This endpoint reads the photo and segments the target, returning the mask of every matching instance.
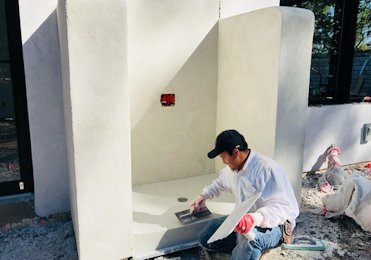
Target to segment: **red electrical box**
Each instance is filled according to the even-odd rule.
[[[175,104],[175,94],[162,94],[161,97],[161,102],[162,106],[174,106]]]

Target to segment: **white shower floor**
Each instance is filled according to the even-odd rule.
[[[220,216],[229,214],[233,209],[234,205],[234,196],[230,194],[224,194],[220,197],[206,202],[207,207],[212,213],[212,215],[196,222],[184,225],[180,223],[174,213],[180,211],[188,209],[191,202],[202,190],[204,186],[210,184],[212,180],[216,178],[218,174],[207,174],[183,179],[152,184],[133,186],[133,259],[145,259],[188,248],[192,247],[197,245],[197,236],[199,231],[206,223],[212,219]],[[188,202],[178,202],[179,197],[184,197],[188,199]]]

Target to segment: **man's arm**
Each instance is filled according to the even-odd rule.
[[[201,194],[205,199],[212,199],[220,196],[220,193],[224,191],[230,192],[230,191],[227,187],[225,182],[226,182],[222,172],[222,170],[218,178],[212,181],[213,182],[209,185],[204,187]]]
[[[224,177],[221,170],[218,178],[214,180],[213,181],[210,185],[204,187],[200,195],[191,203],[190,208],[191,212],[201,210],[204,206],[205,208],[205,203],[206,199],[211,199],[219,196],[221,192],[226,191],[230,191],[227,187],[225,183]]]

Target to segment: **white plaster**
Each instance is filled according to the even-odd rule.
[[[130,136],[129,92],[127,82],[127,37],[126,2],[122,0],[111,1],[108,3],[97,0],[60,0],[58,6],[58,15],[63,81],[63,93],[66,124],[67,149],[68,153],[71,191],[71,210],[78,249],[79,259],[119,259],[131,257],[132,210]]]
[[[128,0],[128,20],[129,30],[128,34],[129,62],[129,79],[130,93],[131,127],[134,128],[151,107],[153,103],[157,102],[161,94],[207,34],[219,19],[219,14],[223,17],[230,16],[270,6],[279,6],[279,0],[262,0],[258,1],[250,0],[222,0],[221,2],[213,0],[189,0],[185,1],[169,0],[154,1],[150,0]]]
[[[176,102],[174,107],[162,107],[159,94],[146,113],[132,130],[132,173],[134,185],[177,179],[214,172],[214,163],[206,155],[213,145],[216,122],[217,71],[217,55],[218,27],[214,26],[194,52],[174,77],[168,86],[162,90],[162,93],[175,93]]]
[[[128,100],[130,95],[132,130],[134,183],[146,183],[198,175],[211,177],[200,182],[200,186],[172,185],[156,190],[156,194],[134,193],[134,211],[144,210],[155,215],[167,214],[172,215],[178,204],[172,204],[173,199],[169,195],[159,198],[160,190],[181,196],[185,187],[194,195],[216,175],[201,175],[214,172],[214,164],[204,156],[214,143],[216,118],[218,119],[217,133],[227,128],[236,128],[244,134],[252,148],[276,158],[289,170],[290,179],[295,185],[297,193],[302,142],[303,110],[307,104],[309,36],[312,28],[298,29],[310,25],[294,13],[283,14],[279,11],[263,11],[258,16],[255,12],[232,18],[237,39],[219,33],[220,49],[218,111],[212,109],[216,101],[216,63],[217,33],[210,31],[219,18],[219,2],[211,0],[175,1],[129,0],[128,22],[122,13],[124,1],[105,3],[94,1],[60,1],[59,15],[65,95],[66,132],[63,114],[58,27],[55,14],[56,0],[19,0],[21,25],[35,185],[35,204],[37,214],[42,216],[69,210],[69,196],[80,258],[102,258],[102,252],[111,252],[114,259],[130,256],[131,239],[122,235],[131,233],[131,195],[130,160]],[[304,170],[310,170],[317,159],[331,143],[338,144],[343,151],[340,157],[343,164],[370,160],[370,143],[359,144],[362,124],[371,122],[370,104],[309,107],[304,154]],[[225,17],[272,5],[278,5],[278,0],[252,1],[220,1],[220,16]],[[140,237],[150,230],[149,240],[161,239],[167,229],[162,224],[134,222],[134,235]],[[174,108],[159,108],[160,93],[174,91],[178,97]],[[152,148],[169,140],[169,149],[156,148],[151,155],[147,154],[145,144]],[[65,134],[69,151],[71,195],[68,190],[68,171]],[[242,113],[232,113],[244,99],[247,109]],[[213,210],[226,209],[229,204],[217,204]],[[129,85],[126,84],[127,71],[126,60],[129,65]],[[227,61],[226,57],[233,54],[235,61]],[[245,45],[242,49],[238,37],[242,37]],[[111,24],[126,26],[127,22],[129,26],[128,34],[123,27]],[[123,53],[129,44],[129,57]],[[296,58],[299,50],[305,58]],[[248,89],[242,88],[240,82],[245,82]],[[284,17],[290,17],[296,22],[286,21]],[[160,125],[169,123],[169,127],[162,129]],[[141,154],[151,161],[141,160]],[[219,30],[230,33],[231,28]],[[66,10],[70,13],[67,24]],[[280,34],[288,36],[279,40]]]
[[[281,163],[286,171],[293,187],[298,201],[300,204],[302,181],[303,156],[304,150],[308,103],[308,92],[310,77],[310,71],[312,47],[312,42],[314,30],[314,16],[312,12],[305,9],[297,8],[281,7],[282,21],[282,40],[280,46],[279,74],[278,85],[276,132],[275,154],[274,159]]]
[[[214,0],[189,0],[185,1],[171,0],[163,0],[159,1],[147,0],[129,0],[128,5],[128,20],[129,30],[128,34],[129,64],[130,105],[131,117],[131,127],[134,128],[155,102],[157,103],[163,90],[167,87],[176,74],[185,63],[217,21],[219,14],[219,2]]]
[[[64,126],[60,64],[60,57],[58,37],[58,27],[55,9],[57,2],[53,0],[49,1],[38,0],[34,1],[20,0],[19,2],[25,74],[28,111],[34,181],[35,193],[35,209],[37,214],[41,216],[68,211],[70,207],[69,200],[68,173]]]
[[[219,22],[219,55],[217,117],[217,134],[226,129],[237,129],[245,136],[250,147],[255,150],[273,158],[283,165],[294,188],[297,198],[300,198],[302,162],[303,154],[308,90],[312,41],[314,22],[313,14],[307,10],[295,8],[271,7],[224,19]],[[216,160],[216,172],[221,168],[220,160]]]
[[[208,201],[206,201],[206,205],[213,214],[196,222],[182,225],[174,214],[177,212],[188,209],[193,199],[197,197],[204,186],[209,184],[218,175],[214,174],[209,174],[177,180],[144,185],[133,186],[133,255],[134,259],[144,259],[162,254],[168,249],[175,246],[181,247],[182,245],[196,243],[199,230],[211,219],[223,215],[229,214],[234,209],[234,195],[223,193],[219,198]],[[180,202],[176,199],[180,197],[188,198],[188,202]]]
[[[220,0],[220,18],[225,18],[245,13],[264,8],[276,6],[279,6],[279,0],[261,0],[257,1],[253,0]]]
[[[371,104],[363,103],[365,104],[354,104],[336,105],[316,107],[308,107],[308,119],[306,129],[306,136],[304,154],[304,164],[303,171],[316,170],[323,168],[327,168],[326,156],[325,152],[331,144],[335,144],[341,149],[341,153],[339,157],[341,164],[351,164],[371,160],[371,142],[365,143],[361,143],[361,130],[364,124],[371,123]]]
[[[55,11],[57,4],[58,0],[31,0],[33,1],[25,0],[19,0],[19,8],[21,21],[21,25],[22,43],[26,43],[29,39],[39,28],[45,21],[48,17],[50,15]],[[51,33],[56,33],[58,29],[52,24],[51,29]]]
[[[216,135],[227,129],[235,129],[244,135],[250,147],[269,156],[274,156],[275,131],[276,119],[279,55],[281,36],[281,19],[280,12],[275,9],[265,9],[224,19],[219,22],[219,59],[218,82],[217,121]],[[218,164],[216,170],[220,170],[222,165]]]

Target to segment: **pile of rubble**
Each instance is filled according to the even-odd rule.
[[[342,168],[339,157],[341,151],[339,147],[332,145],[327,149],[327,169],[323,171],[304,173],[302,177],[302,189],[300,214],[297,220],[297,225],[294,231],[294,236],[307,235],[322,240],[326,247],[325,251],[312,251],[284,250],[280,248],[273,249],[263,255],[262,259],[371,259],[371,223],[370,211],[371,199],[371,163],[366,163]]]
[[[294,231],[294,236],[305,235],[309,235],[322,240],[326,247],[326,251],[312,251],[284,250],[280,248],[272,249],[262,257],[262,260],[275,259],[357,259],[361,260],[371,259],[371,232],[365,231],[351,218],[344,215],[328,218],[324,216],[322,200],[327,194],[320,191],[317,184],[322,175],[319,171],[315,173],[303,173],[303,186],[301,200],[301,205],[300,214],[297,220],[297,225]]]

